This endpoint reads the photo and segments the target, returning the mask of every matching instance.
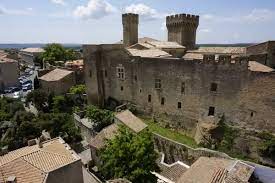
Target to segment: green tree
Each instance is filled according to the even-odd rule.
[[[100,168],[100,170],[106,179],[119,178],[126,178],[134,183],[156,182],[155,176],[151,174],[151,171],[158,171],[158,167],[156,163],[157,154],[154,150],[154,145],[152,139],[151,133],[145,131],[138,135],[133,134],[130,130],[124,127],[119,127],[119,134],[112,140],[107,141],[107,146],[101,151],[100,157],[102,161],[102,165]]]
[[[100,131],[107,126],[108,126],[113,123],[113,115],[112,111],[101,109],[100,109],[95,106],[91,106],[93,105],[89,106],[88,106],[86,110],[86,116],[94,122],[93,125],[94,125],[93,128],[98,132]]]
[[[40,83],[38,78],[37,75],[34,79],[34,88],[35,90],[40,88]]]
[[[25,103],[28,104],[31,102],[32,102],[37,109],[37,110],[41,111],[45,110],[45,106],[46,106],[48,101],[48,97],[46,93],[42,91],[38,90],[33,90],[33,91],[27,94]]]
[[[76,52],[72,49],[66,49],[65,55],[66,55],[65,61],[66,60],[67,61],[72,60],[76,60],[77,59]]]
[[[74,106],[74,102],[72,98],[68,96],[64,95],[66,96],[57,96],[53,97],[52,112],[57,113],[72,113],[72,109]]]
[[[72,115],[65,113],[41,113],[38,118],[37,121],[41,125],[41,129],[45,129],[50,133],[53,138],[59,136],[60,136],[68,143],[76,143],[81,141],[82,139],[80,133],[76,128],[73,121]]]
[[[86,93],[86,86],[84,85],[77,85],[72,87],[71,87],[69,92],[72,94],[76,94],[81,95]]]
[[[49,44],[44,48],[45,52],[42,55],[42,60],[49,62],[51,65],[55,65],[55,62],[58,61],[65,61],[72,60],[76,59],[76,54],[74,50],[72,49],[65,49],[61,44],[53,43],[54,44]]]
[[[259,149],[261,155],[266,158],[270,158],[271,160],[275,161],[275,136],[268,132],[264,131],[258,134],[258,136],[262,139],[262,143],[260,148]]]
[[[45,52],[42,55],[42,59],[43,57],[44,61],[48,61],[50,64],[55,65],[55,61],[65,61],[66,57],[66,51],[64,47],[60,44],[52,43],[54,44],[49,44],[44,48]]]

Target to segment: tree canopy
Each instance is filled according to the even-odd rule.
[[[145,131],[138,135],[134,134],[128,129],[124,127],[120,126],[119,130],[119,134],[112,140],[107,141],[107,146],[101,151],[100,157],[102,161],[102,165],[100,168],[100,170],[106,179],[119,178],[126,178],[134,183],[156,182],[156,177],[150,173],[153,171],[158,171],[158,167],[156,162],[157,154],[154,150],[154,145],[152,139],[151,133]]]
[[[87,107],[86,112],[86,117],[87,117],[93,121],[93,129],[98,132],[102,130],[104,128],[110,125],[113,121],[113,115],[112,111],[97,108],[96,106],[91,105]]]
[[[85,94],[86,92],[86,86],[84,85],[77,85],[72,87],[71,87],[69,92],[72,94],[80,94],[78,95],[82,94]]]
[[[48,96],[45,92],[38,90],[33,90],[33,91],[27,94],[25,103],[27,104],[31,102],[32,102],[37,109],[37,110],[42,111],[44,110],[44,108],[47,104],[48,100]]]
[[[55,61],[65,61],[72,60],[76,59],[76,55],[74,50],[72,49],[68,49],[64,48],[61,44],[53,43],[54,44],[49,44],[44,48],[45,52],[42,55],[42,59],[43,57],[44,61],[48,61],[51,65],[55,65]]]

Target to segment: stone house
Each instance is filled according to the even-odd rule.
[[[57,95],[64,94],[68,92],[70,88],[76,84],[75,80],[75,76],[73,71],[66,70],[64,69],[55,69],[51,71],[44,75],[39,78],[41,89],[43,91],[49,94],[52,93],[53,93]]]
[[[20,62],[22,65],[33,66],[36,64],[34,62],[37,57],[44,52],[46,51],[42,48],[24,48],[26,49],[21,49],[19,52]]]
[[[121,124],[127,127],[135,133],[139,133],[149,126],[147,125],[139,118],[134,115],[131,111],[127,110],[120,112],[116,114],[114,119],[115,123]]]
[[[0,157],[0,182],[3,183],[9,181],[13,183],[28,183],[32,182],[39,183],[83,183],[82,163],[80,157],[66,144],[62,138],[56,138],[38,144],[34,143],[34,144],[29,143],[29,146],[21,148],[4,155]]]
[[[19,78],[19,70],[18,63],[16,60],[10,59],[4,57],[0,57],[0,91],[2,91],[7,88],[10,87],[15,87],[19,85],[18,76]]]
[[[193,164],[191,166],[187,171],[182,174],[176,183],[203,183],[207,182],[212,183],[231,183],[235,182],[242,183],[249,183],[249,180],[253,173],[255,168],[254,167],[247,164],[238,160],[232,160],[220,158],[208,157],[201,157]]]
[[[144,43],[138,42],[138,14],[124,14],[122,18],[124,34],[123,44],[83,45],[85,79],[87,87],[88,102],[102,107],[115,100],[117,104],[131,103],[135,105],[138,111],[155,117],[161,122],[175,128],[182,128],[194,136],[198,122],[203,122],[205,118],[212,116],[217,119],[223,115],[230,124],[243,128],[250,128],[260,130],[267,130],[275,132],[275,114],[270,111],[275,111],[275,74],[273,69],[255,60],[251,60],[246,55],[247,47],[197,47],[195,43],[196,37],[196,32],[199,22],[199,16],[180,14],[166,17],[166,23],[168,31],[168,41],[148,41]],[[184,50],[184,56],[172,52],[177,49]]]
[[[247,47],[246,53],[250,58],[250,59],[258,62],[273,68],[275,68],[275,41],[268,41],[266,42],[254,45]]]
[[[82,136],[86,142],[90,142],[92,138],[96,136],[97,133],[96,132],[93,128],[93,123],[91,119],[85,117],[85,111],[82,112],[74,113],[74,121],[75,125],[80,131]]]
[[[103,148],[105,145],[107,140],[113,139],[118,133],[119,125],[123,125],[129,129],[133,132],[137,134],[141,132],[148,127],[147,126],[141,119],[140,119],[134,115],[128,110],[124,111],[123,111],[116,114],[114,120],[115,123],[103,129],[97,134],[93,137],[91,139],[90,143],[91,156],[97,166],[100,162],[99,155],[99,150]]]

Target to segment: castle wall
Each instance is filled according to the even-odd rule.
[[[255,45],[254,45],[247,47],[247,55],[249,55],[250,59],[258,62],[273,68],[275,68],[275,42],[273,41],[269,41],[267,42],[262,43]]]
[[[274,117],[271,111],[275,109],[272,96],[275,94],[274,74],[251,72],[248,69],[247,62],[242,63],[237,63],[205,61],[186,61],[182,59],[174,59],[129,57],[125,50],[118,46],[96,46],[92,50],[101,49],[100,64],[95,64],[97,58],[92,54],[85,52],[90,50],[84,47],[85,65],[88,96],[90,103],[103,105],[104,102],[110,97],[123,102],[129,101],[137,106],[138,110],[148,114],[152,114],[157,118],[162,119],[162,123],[167,123],[172,127],[180,127],[188,131],[193,134],[198,121],[203,119],[208,116],[209,111],[209,107],[215,107],[215,112],[214,116],[218,117],[224,114],[227,120],[232,122],[235,125],[244,126],[259,129],[275,130],[274,121]],[[117,67],[124,67],[124,79],[118,79]],[[161,89],[155,89],[155,79],[161,80]],[[211,91],[211,83],[217,83],[217,91]],[[89,69],[93,73],[91,79],[89,76]],[[148,95],[151,95],[151,102],[148,101]],[[184,83],[184,92],[182,92],[182,83]],[[160,104],[164,97],[164,105]],[[180,101],[181,109],[177,108]]]
[[[199,24],[199,16],[192,15],[188,14],[176,14],[178,15],[167,16],[166,19],[166,24],[168,31],[168,41],[176,42],[184,46],[188,49],[193,49],[195,48],[196,40],[196,31]]]

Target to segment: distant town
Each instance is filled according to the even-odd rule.
[[[197,44],[197,30],[201,22],[200,15],[178,14],[166,16],[167,41],[148,37],[139,37],[139,25],[142,20],[137,13],[124,13],[121,17],[123,40],[108,44],[62,44],[58,43],[40,44],[0,44],[0,183],[166,183],[275,183],[275,41],[268,40],[260,43],[214,44]]]

